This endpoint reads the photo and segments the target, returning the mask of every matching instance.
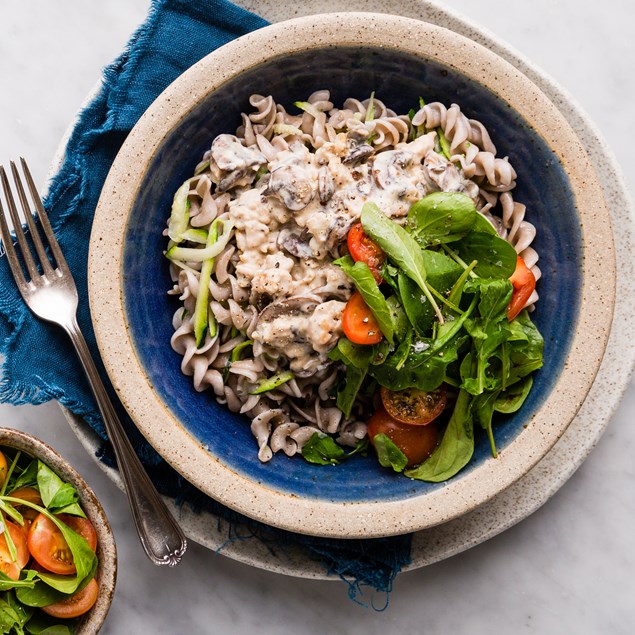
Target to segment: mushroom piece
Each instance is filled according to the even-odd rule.
[[[275,195],[289,210],[296,211],[304,209],[312,200],[315,192],[314,187],[314,183],[305,170],[300,165],[294,164],[285,164],[272,170],[267,189],[262,193],[265,195]]]
[[[407,151],[401,150],[392,150],[379,153],[374,160],[372,169],[373,177],[380,188],[387,189],[392,184],[403,176],[405,170],[412,161],[413,155]]]
[[[336,215],[331,218],[329,225],[328,233],[326,241],[326,246],[330,254],[335,258],[340,257],[340,248],[345,241],[351,228],[355,224],[356,219],[348,216],[340,215]]]
[[[252,336],[253,340],[259,342],[265,350],[272,350],[275,354],[282,353],[290,360],[290,369],[298,377],[311,376],[326,365],[329,361],[315,351],[308,337],[307,327],[310,323],[310,319],[319,303],[318,301],[307,297],[296,296],[272,303],[262,310],[258,316]]]
[[[373,154],[374,150],[373,146],[368,143],[369,133],[368,129],[364,126],[357,127],[347,133],[347,142],[348,152],[346,156],[342,159],[342,163],[347,164],[353,164],[361,161]]]
[[[342,163],[347,164],[353,164],[361,161],[367,158],[374,153],[374,149],[372,145],[366,143],[358,145],[350,150],[348,154],[343,158]]]
[[[210,153],[212,158],[218,167],[222,170],[232,172],[263,165],[267,163],[265,156],[255,148],[243,146],[241,142],[236,136],[228,134],[222,134],[215,138],[212,144]]]
[[[280,231],[277,240],[277,246],[281,249],[283,249],[293,256],[304,259],[313,257],[313,252],[309,244],[309,235],[307,230],[295,231],[289,227],[283,227]]]
[[[333,195],[335,190],[335,183],[332,175],[327,165],[323,165],[318,172],[318,191],[320,202],[323,204],[327,203]]]
[[[456,166],[450,161],[441,155],[434,151],[429,151],[426,155],[423,164],[423,173],[429,191],[457,192],[464,191],[463,181]]]
[[[282,316],[288,317],[307,316],[313,313],[319,303],[316,299],[300,296],[294,296],[287,299],[271,303],[264,309],[260,313],[256,322],[256,330],[264,322],[270,322]]]

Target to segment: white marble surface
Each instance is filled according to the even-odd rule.
[[[192,544],[184,562],[177,569],[157,569],[146,560],[132,528],[125,497],[96,466],[77,441],[55,403],[37,407],[0,405],[0,424],[32,432],[54,446],[84,475],[103,503],[116,535],[119,555],[118,590],[102,633],[296,633],[427,633],[480,634],[525,633],[629,634],[634,632],[635,494],[633,459],[635,452],[635,386],[632,381],[602,440],[569,482],[540,510],[512,529],[469,551],[432,566],[404,574],[397,579],[388,610],[378,613],[350,602],[344,584],[294,579],[247,567]],[[38,182],[43,182],[59,140],[80,103],[98,78],[100,69],[116,56],[146,12],[147,0],[112,0],[100,3],[77,0],[1,0],[0,5],[0,163],[22,154],[28,158]],[[500,0],[452,0],[444,3],[506,40],[569,90],[593,119],[615,153],[631,188],[635,185],[635,170],[629,158],[635,132],[633,108],[635,101],[634,49],[635,5],[626,0],[606,0],[602,3],[538,0],[511,3]]]

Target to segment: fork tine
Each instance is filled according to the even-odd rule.
[[[27,284],[13,244],[6,218],[4,208],[0,199],[0,232],[9,264],[11,270],[16,281],[18,287],[21,292],[26,288]]]
[[[48,242],[57,265],[58,269],[68,275],[70,275],[70,271],[50,224],[49,220],[42,203],[28,166],[24,158],[20,157],[21,165],[32,197],[35,204],[40,223]]]
[[[0,166],[0,178],[2,181],[6,201],[13,223],[15,232],[22,254],[25,263],[31,279],[38,278],[39,274],[25,236],[22,226],[21,220],[18,213],[9,184],[7,176],[3,166]]]
[[[53,268],[46,253],[45,249],[34,221],[32,212],[22,184],[22,180],[15,164],[12,160],[10,163],[14,181],[30,233],[43,270],[45,275],[49,275],[53,273]],[[37,207],[39,197],[32,196],[34,202]]]

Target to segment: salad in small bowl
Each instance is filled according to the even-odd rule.
[[[53,450],[38,439],[17,430],[1,429],[0,434],[0,594],[0,624],[4,633],[26,634],[55,633],[61,635],[86,635],[98,632],[108,611],[114,590],[116,570],[116,555],[113,537],[102,508],[82,478]]]

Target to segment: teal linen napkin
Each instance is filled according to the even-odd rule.
[[[80,297],[78,320],[95,358],[98,353],[88,307],[87,276],[88,241],[95,208],[107,173],[126,136],[149,105],[178,75],[213,50],[239,36],[267,25],[266,21],[224,0],[153,0],[146,20],[133,36],[122,55],[105,70],[101,90],[80,115],[71,134],[63,164],[52,181],[45,204],[54,230],[77,283]],[[23,303],[11,278],[3,252],[0,259],[0,352],[4,357],[0,382],[0,400],[14,404],[38,404],[54,399],[85,420],[105,441],[98,458],[111,465],[114,461],[97,407],[67,337],[60,329],[35,319]],[[388,594],[397,573],[410,561],[411,535],[369,540],[327,540],[276,530],[241,516],[205,496],[184,480],[158,456],[119,406],[119,413],[142,460],[160,491],[198,510],[207,510],[229,521],[228,540],[239,539],[236,527],[248,527],[251,535],[266,542],[272,550],[283,553],[286,545],[299,545],[313,559],[320,560],[329,574],[339,576],[349,583],[349,596],[360,603],[364,586]],[[110,386],[102,367],[102,379]]]

